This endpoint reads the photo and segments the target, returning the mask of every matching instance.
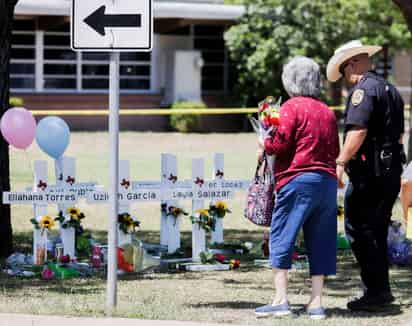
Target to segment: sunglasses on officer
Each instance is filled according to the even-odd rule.
[[[359,55],[348,60],[342,64],[339,68],[339,72],[343,75],[344,75],[345,69],[350,65],[352,65],[358,63],[360,60]]]

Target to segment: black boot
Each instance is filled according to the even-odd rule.
[[[371,295],[366,293],[365,295],[358,299],[351,301],[347,304],[347,309],[354,311],[375,311],[388,305],[395,301],[395,299],[391,293],[392,292],[385,292],[378,295]]]

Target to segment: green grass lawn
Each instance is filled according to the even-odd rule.
[[[116,315],[135,318],[189,320],[252,325],[272,325],[276,322],[272,319],[256,321],[252,311],[256,306],[269,303],[273,295],[271,271],[264,268],[256,268],[247,259],[237,271],[209,273],[152,273],[122,277],[119,283],[119,303]],[[133,180],[160,180],[160,153],[177,153],[180,179],[191,178],[191,159],[201,157],[206,159],[205,175],[211,177],[213,152],[225,153],[225,177],[231,178],[249,179],[253,175],[256,161],[256,136],[252,134],[206,134],[142,133],[126,132],[121,134],[120,146],[121,158],[131,160],[131,175]],[[0,312],[94,316],[104,315],[105,299],[105,279],[98,277],[87,279],[48,281],[11,278],[0,275]],[[345,308],[348,297],[357,295],[360,288],[358,271],[351,255],[346,254],[339,257],[338,276],[328,279],[324,304],[328,308],[329,318],[326,325],[364,325],[407,324],[412,317],[412,276],[410,268],[395,268],[391,270],[393,291],[398,300],[389,310],[375,314],[351,314]],[[70,147],[66,154],[77,158],[77,180],[85,182],[91,180],[107,186],[108,166],[108,135],[104,133],[73,133]],[[252,241],[257,247],[262,239],[263,229],[254,226],[243,218],[242,211],[244,206],[245,192],[239,192],[229,205],[233,212],[225,218],[225,239],[229,241],[239,240]],[[23,190],[32,183],[32,161],[47,158],[34,144],[27,152],[11,150],[11,173],[13,190]],[[132,206],[133,213],[143,222],[138,235],[142,240],[157,243],[159,239],[160,211],[159,203],[139,203]],[[32,225],[29,221],[33,214],[31,206],[13,206],[12,219],[16,249],[30,253]],[[99,241],[106,239],[107,219],[107,205],[87,205],[83,202],[79,206],[86,215],[84,224]],[[290,275],[290,299],[294,309],[301,307],[307,298],[310,281],[306,271],[292,271]],[[304,317],[283,318],[278,324],[295,325],[313,324]],[[184,244],[191,244],[191,225],[188,219],[184,219],[182,225]],[[49,160],[50,181],[54,181],[52,162]],[[190,202],[182,202],[185,209],[190,210]],[[50,206],[50,214],[57,214],[56,208]]]

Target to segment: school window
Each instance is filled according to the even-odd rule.
[[[195,25],[193,28],[193,32],[194,48],[201,51],[205,64],[202,70],[202,90],[206,93],[227,93],[231,91],[236,77],[234,74],[234,68],[229,58],[229,54],[225,46],[224,38],[225,26],[201,25]]]
[[[10,81],[12,89],[19,89],[27,91],[32,91],[35,87],[35,66],[36,62],[35,57],[35,33],[32,31],[15,31],[13,34],[11,54],[10,73]]]
[[[86,93],[101,92],[107,92],[109,85],[109,53],[103,53],[85,52],[81,53],[72,51],[70,47],[70,40],[69,25],[67,24],[54,30],[42,31],[36,30],[34,21],[16,20],[13,35],[13,40],[11,60],[11,91],[16,92],[82,92]],[[120,88],[122,92],[133,93],[150,91],[151,87],[151,53],[121,53]]]

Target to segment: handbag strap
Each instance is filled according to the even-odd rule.
[[[259,159],[258,162],[255,174],[255,181],[257,181],[259,177],[263,176],[265,171],[268,164],[267,159],[267,155],[265,151],[263,153],[263,157],[260,161]],[[261,171],[262,169],[262,173]]]

